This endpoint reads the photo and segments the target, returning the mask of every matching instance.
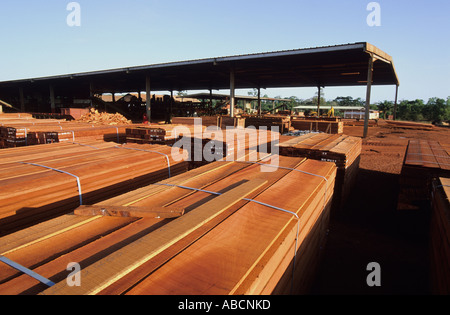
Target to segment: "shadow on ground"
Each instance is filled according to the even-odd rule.
[[[397,203],[399,188],[397,175],[361,169],[355,186],[343,211],[331,219],[329,237],[328,241],[312,292],[313,295],[369,295],[373,294],[390,295],[423,295],[430,294],[429,283],[428,257],[429,215],[430,209],[425,206],[419,211],[397,212]],[[368,287],[366,280],[370,272],[366,270],[370,262],[378,262],[381,266],[381,287]]]

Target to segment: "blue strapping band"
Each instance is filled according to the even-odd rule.
[[[46,166],[37,164],[24,162],[19,162],[22,164],[35,166],[44,168],[48,169],[61,173],[71,176],[75,178],[76,178],[78,187],[80,203],[80,205],[83,205],[82,193],[80,180],[78,176],[75,175],[61,170]]]
[[[170,160],[168,155],[157,151],[148,150],[133,148],[129,148],[117,146],[115,146],[115,148],[122,149],[138,151],[151,153],[155,153],[161,155],[165,157],[167,161],[168,169],[169,176],[167,177],[171,178],[171,169]]]
[[[55,285],[55,283],[31,270],[3,256],[0,256],[0,261],[17,270],[31,277],[48,286],[51,287]]]
[[[73,142],[68,142],[75,145],[77,145],[86,147],[90,147],[97,150],[101,150],[99,148],[89,145],[79,143]]]
[[[300,217],[295,213],[291,211],[280,208],[272,205],[254,200],[255,199],[242,198],[242,200],[259,204],[260,205],[268,207],[277,210],[287,213],[292,214],[296,218],[298,222],[297,226],[297,230],[294,250],[293,269],[291,287],[291,294],[293,291],[294,280],[295,270],[295,266],[296,262],[297,254],[298,241],[300,232]],[[173,187],[207,193],[219,196],[223,194],[215,192],[194,188],[183,186],[170,184],[156,183],[151,185],[164,186]]]

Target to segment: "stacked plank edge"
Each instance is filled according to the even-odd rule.
[[[210,162],[220,160],[224,158],[228,160],[237,160],[252,152],[257,153],[261,152],[270,154],[272,141],[280,137],[280,133],[269,130],[261,130],[254,128],[250,128],[227,126],[227,128],[219,128],[216,126],[207,127],[203,125],[189,125],[185,126],[175,125],[164,125],[158,126],[154,126],[148,126],[130,127],[126,129],[127,139],[127,143],[136,143],[163,144],[178,147],[188,151],[188,155],[191,167],[198,167]]]
[[[248,116],[250,117],[245,116],[245,124],[246,128],[250,127],[254,127],[258,129],[263,128],[261,127],[265,128],[270,131],[272,127],[278,128],[278,132],[282,134],[290,131],[291,127],[291,121],[290,117],[278,116],[268,116],[256,117]]]
[[[396,129],[406,129],[425,130],[432,130],[434,129],[434,125],[430,124],[411,122],[386,120],[385,122],[387,126],[388,127]]]
[[[312,133],[297,137],[282,137],[279,144],[280,155],[303,157],[316,160],[334,162],[338,168],[335,189],[335,199],[333,209],[337,211],[341,210],[349,195],[355,183],[359,169],[360,161],[360,157],[362,149],[362,138],[341,135],[317,134]]]
[[[450,144],[444,142],[421,140],[410,140],[408,146],[400,178],[400,191],[398,205],[398,210],[407,210],[418,209],[424,204],[428,204],[430,199],[431,185],[432,178],[445,177],[450,177]]]
[[[61,143],[8,149],[0,151],[0,231],[2,235],[25,225],[33,224],[41,220],[72,211],[80,204],[79,191],[76,178],[60,172],[33,165],[22,163],[29,163],[46,166],[78,176],[81,186],[82,199],[83,203],[95,202],[145,185],[165,179],[169,176],[168,162],[164,154],[169,158],[171,175],[187,171],[188,166],[186,161],[175,162],[171,156],[171,148],[166,146],[150,145],[135,145],[131,144],[120,146],[116,144],[100,141],[94,141],[83,144]],[[143,152],[149,149],[153,152]]]
[[[431,225],[430,236],[431,260],[431,279],[432,293],[440,295],[450,295],[450,200],[450,178],[437,178],[433,180],[433,190]]]
[[[331,121],[315,120],[311,120],[295,119],[297,120],[292,120],[291,125],[294,129],[299,130],[306,130],[326,133],[331,134],[344,134],[344,123],[340,121]]]
[[[217,161],[152,185],[129,192],[92,205],[92,216],[88,205],[74,212],[3,237],[0,241],[0,254],[53,281],[56,285],[48,287],[8,266],[0,264],[0,294],[19,294],[70,295],[89,294],[112,295],[208,295],[285,294],[306,293],[311,285],[326,239],[337,169],[335,163],[296,157],[279,156],[280,167],[270,172],[262,172],[259,163]],[[110,209],[125,209],[129,207],[141,213],[156,208],[161,212],[182,209],[181,216],[172,219],[163,216],[147,217],[131,217],[98,215],[97,209],[110,214]],[[67,264],[78,261],[82,268],[82,284],[78,287],[67,286]],[[271,162],[272,155],[259,161],[263,164]]]
[[[69,122],[64,120],[50,119],[35,119],[30,116],[32,115],[20,114],[12,115],[0,115],[0,148],[10,148],[53,143],[97,140],[112,141],[119,143],[126,143],[126,129],[130,125],[102,125],[79,122]]]

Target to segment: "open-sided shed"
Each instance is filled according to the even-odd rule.
[[[371,85],[394,85],[398,88],[399,82],[392,57],[376,47],[365,42],[351,44],[251,54],[167,63],[57,76],[0,82],[0,98],[18,106],[22,111],[26,109],[25,100],[28,95],[41,95],[48,99],[52,109],[55,109],[55,97],[90,98],[93,94],[112,93],[120,93],[134,91],[146,91],[148,96],[152,91],[211,90],[230,89],[231,115],[234,117],[235,89],[272,88],[348,86],[367,86],[367,103],[370,104]],[[151,112],[151,99],[147,97],[147,110]]]

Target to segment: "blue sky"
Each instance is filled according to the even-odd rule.
[[[427,99],[431,97],[447,98],[450,94],[450,28],[449,24],[450,0],[417,1],[403,0],[377,1],[381,7],[381,27],[368,27],[366,20],[368,15],[367,6],[371,0],[334,0],[312,1],[290,0],[239,0],[78,0],[81,7],[81,27],[69,27],[66,22],[69,12],[65,9],[70,0],[0,0],[0,81],[80,72],[203,58],[352,43],[366,41],[378,47],[392,56],[401,82],[399,99]],[[365,98],[365,88],[340,88],[325,88],[325,98],[332,99],[338,96],[348,96]],[[262,91],[270,96],[280,95],[284,97],[295,96],[305,99],[314,96],[315,89],[294,89]],[[393,100],[395,93],[395,86],[373,88],[372,101]],[[246,94],[245,90],[237,94]]]

